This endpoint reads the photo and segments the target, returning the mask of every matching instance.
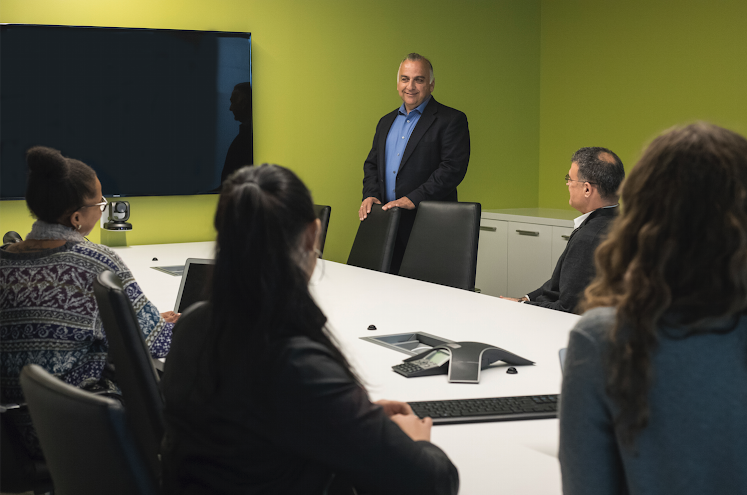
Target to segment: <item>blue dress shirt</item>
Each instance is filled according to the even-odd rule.
[[[399,170],[403,154],[412,132],[416,125],[431,97],[428,97],[424,102],[407,114],[404,102],[401,106],[387,136],[386,144],[385,169],[385,202],[389,202],[397,199],[395,193],[396,177]]]

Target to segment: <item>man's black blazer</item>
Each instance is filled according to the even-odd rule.
[[[422,200],[438,200],[457,201],[457,187],[466,174],[470,153],[470,142],[467,118],[463,112],[443,105],[431,97],[412,133],[405,149],[396,180],[395,191],[396,199],[406,196],[417,206]],[[363,199],[374,197],[385,203],[384,180],[387,135],[397,115],[397,109],[381,118],[377,126],[371,150],[364,164]]]
[[[566,312],[575,312],[578,304],[584,291],[595,275],[594,253],[599,245],[606,237],[607,230],[617,214],[619,207],[612,208],[600,208],[591,213],[577,229],[572,232],[565,249],[559,258],[551,278],[540,288],[527,294],[531,300],[525,303]]]

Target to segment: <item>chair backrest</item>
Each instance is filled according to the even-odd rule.
[[[20,379],[24,395],[54,482],[56,495],[125,495],[134,494],[157,495],[157,484],[133,439],[121,404],[113,399],[95,395],[67,384],[51,375],[38,365],[26,365],[22,371]]]
[[[320,250],[319,258],[321,258],[323,253],[331,214],[331,206],[323,205],[315,205],[314,206],[317,217],[321,220],[321,229],[319,235],[319,252]]]
[[[94,291],[109,347],[109,358],[114,365],[117,384],[121,389],[133,432],[138,443],[143,450],[143,454],[148,461],[155,476],[160,472],[158,454],[164,431],[163,400],[159,388],[159,379],[138,323],[136,314],[129,298],[123,289],[121,279],[113,272],[103,271],[94,282]]]
[[[21,236],[16,232],[14,231],[9,231],[4,234],[2,241],[3,245],[12,243],[21,242],[22,240]]]
[[[419,204],[417,213],[398,275],[468,290],[474,290],[475,281],[481,207],[480,203],[466,203],[431,201],[424,201]]]
[[[354,266],[385,272],[389,271],[400,219],[400,209],[394,208],[384,211],[380,205],[374,204],[367,218],[360,222],[355,239],[346,264]]]
[[[9,416],[16,414],[25,414],[25,406],[19,407],[16,404],[13,410],[0,405],[0,493],[19,493],[32,491],[36,494],[49,492],[53,490],[53,483],[48,469],[44,461],[31,458],[14,423]]]

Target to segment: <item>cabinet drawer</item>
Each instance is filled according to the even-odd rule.
[[[552,272],[551,260],[552,256],[552,242],[553,226],[514,222],[508,222],[508,242],[507,295],[514,297],[520,297],[538,288],[549,279]]]
[[[481,219],[480,228],[476,277],[476,288],[480,289],[481,293],[494,296],[507,295],[507,244],[508,222],[488,219]]]
[[[553,226],[552,239],[551,269],[554,270],[558,260],[566,247],[570,236],[574,229],[572,228]]]

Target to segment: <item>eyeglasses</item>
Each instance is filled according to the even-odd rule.
[[[575,180],[571,178],[569,174],[566,174],[565,177],[565,182],[572,182],[572,181],[584,183],[596,184],[595,182],[589,181]]]
[[[90,207],[98,206],[100,208],[101,212],[104,212],[106,208],[107,202],[107,201],[102,195],[102,202],[93,204],[91,205],[82,205],[79,209]]]

